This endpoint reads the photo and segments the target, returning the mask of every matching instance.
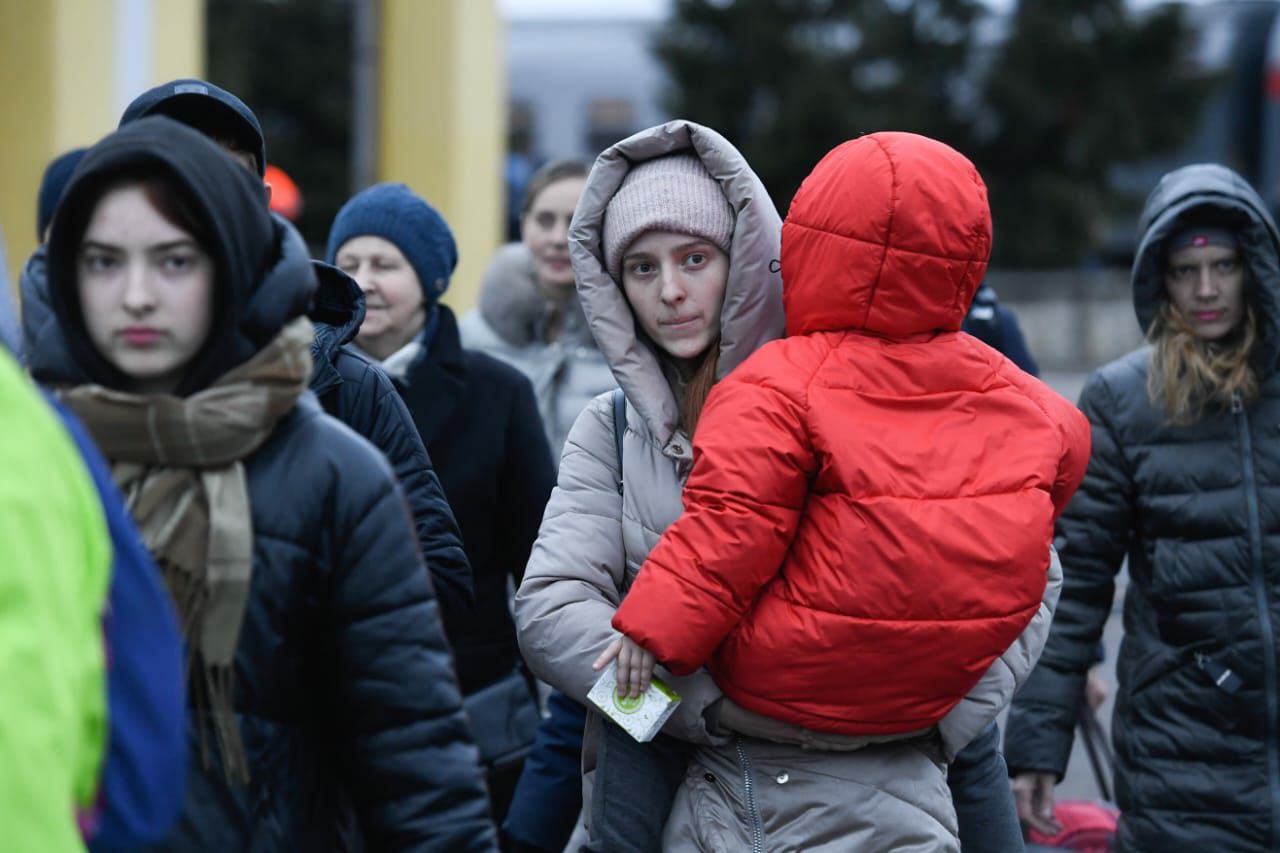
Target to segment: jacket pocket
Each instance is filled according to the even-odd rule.
[[[750,841],[745,825],[745,815],[739,816],[734,792],[720,773],[712,772],[698,762],[692,761],[681,792],[678,796],[670,818],[665,837],[664,848],[674,850],[697,850],[712,853],[736,853],[750,849]]]
[[[1211,683],[1198,664],[1199,659],[1219,659],[1221,650],[1219,641],[1212,638],[1205,638],[1185,645],[1156,642],[1156,648],[1137,659],[1131,667],[1132,679],[1129,689],[1131,695],[1138,695],[1164,679],[1181,674],[1180,670],[1188,670],[1196,683]]]

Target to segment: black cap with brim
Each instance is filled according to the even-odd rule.
[[[235,95],[209,82],[195,79],[181,79],[168,82],[148,90],[134,99],[125,110],[120,120],[120,128],[144,116],[163,115],[202,132],[207,136],[229,138],[238,148],[255,155],[259,177],[264,176],[266,164],[265,141],[260,123],[250,108]]]

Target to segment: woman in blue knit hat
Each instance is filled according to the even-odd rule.
[[[446,632],[453,646],[458,676],[486,769],[495,818],[501,822],[538,722],[537,708],[530,681],[523,669],[508,603],[508,580],[520,581],[554,481],[553,467],[531,385],[519,371],[490,357],[462,349],[455,314],[440,302],[457,262],[457,248],[447,223],[433,207],[402,184],[380,184],[356,194],[339,211],[328,236],[327,259],[356,279],[366,296],[366,314],[355,343],[380,362],[398,386],[433,461],[460,528],[475,583],[475,610],[444,612]]]

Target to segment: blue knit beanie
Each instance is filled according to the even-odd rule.
[[[37,240],[43,243],[45,233],[56,211],[58,205],[76,167],[86,152],[87,148],[77,148],[62,154],[49,163],[44,172],[37,196]]]
[[[348,200],[338,213],[331,227],[326,248],[326,262],[335,264],[337,252],[348,240],[365,235],[377,236],[390,242],[399,248],[417,275],[428,303],[434,303],[445,291],[458,259],[457,249],[451,230],[437,210],[402,183],[383,183],[365,189]]]

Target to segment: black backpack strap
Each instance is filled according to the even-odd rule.
[[[618,465],[618,489],[620,495],[623,490],[622,468],[623,464],[623,438],[626,426],[626,397],[621,388],[614,390],[611,396],[613,417],[614,439]]]

